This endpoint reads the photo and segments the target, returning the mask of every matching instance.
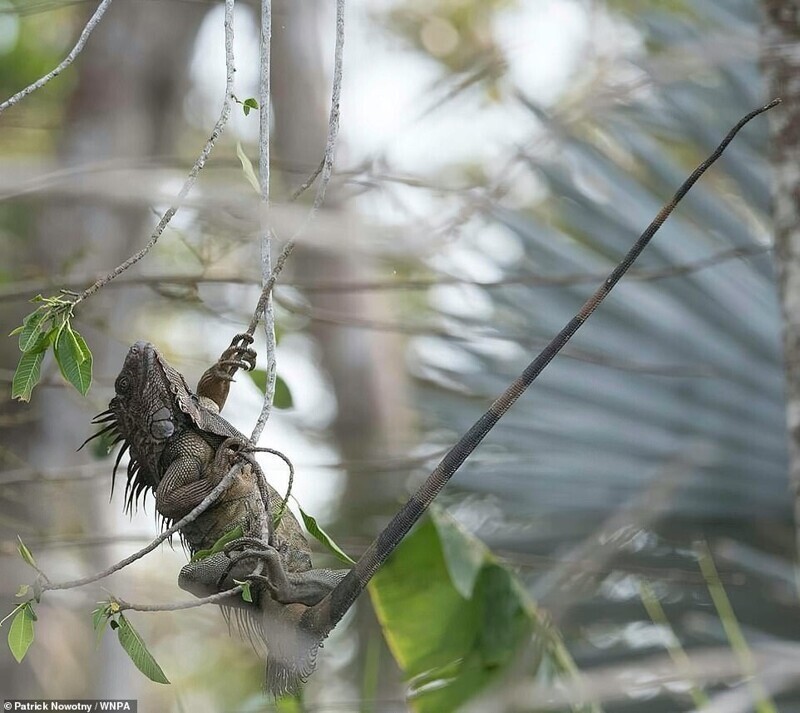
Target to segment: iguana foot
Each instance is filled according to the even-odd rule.
[[[230,345],[222,354],[215,364],[210,367],[201,377],[197,387],[198,396],[209,399],[215,403],[219,412],[223,409],[228,393],[230,385],[236,372],[239,368],[249,371],[255,369],[257,355],[250,345],[253,341],[253,337],[246,333],[235,335]]]
[[[251,537],[241,537],[227,544],[222,551],[228,560],[224,569],[219,576],[216,587],[221,588],[226,579],[237,564],[245,560],[261,560],[267,565],[268,571],[273,571],[276,567],[283,571],[282,562],[278,550],[272,547],[267,543],[257,538]]]
[[[256,538],[243,537],[228,544],[223,551],[223,556],[229,557],[217,582],[217,588],[221,589],[226,579],[234,568],[241,572],[245,562],[250,561],[261,562],[265,565],[263,574],[257,571],[247,573],[241,579],[256,583],[268,593],[274,601],[283,604],[302,604],[310,607],[318,603],[348,574],[349,570],[313,569],[300,572],[289,571],[285,566],[283,549],[271,546]]]
[[[228,381],[232,380],[236,370],[241,368],[249,372],[255,368],[257,355],[255,350],[250,345],[254,341],[252,336],[246,333],[235,335],[230,345],[221,355],[214,367],[216,377]]]

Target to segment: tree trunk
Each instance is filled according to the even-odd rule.
[[[762,67],[768,81],[770,97],[781,97],[784,104],[769,114],[771,133],[771,160],[773,172],[775,256],[779,280],[780,297],[784,316],[784,348],[787,385],[787,420],[789,440],[790,479],[795,492],[795,517],[798,539],[800,544],[800,50],[800,8],[794,3],[783,0],[763,0],[764,20]]]

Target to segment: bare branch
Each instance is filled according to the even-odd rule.
[[[259,95],[260,109],[259,160],[259,168],[261,195],[261,278],[262,288],[266,285],[272,272],[272,263],[271,250],[274,234],[269,222],[270,184],[270,95],[271,24],[272,16],[271,0],[261,0],[260,81]],[[261,414],[258,420],[265,425],[271,413],[274,397],[277,375],[275,322],[273,300],[269,294],[264,309],[264,328],[266,340],[266,382]]]
[[[376,280],[357,282],[344,282],[319,280],[309,281],[298,280],[280,283],[309,292],[341,293],[365,291],[422,290],[437,286],[452,285],[468,285],[488,289],[496,289],[513,285],[526,285],[534,287],[548,287],[569,286],[596,281],[602,278],[601,273],[590,272],[559,275],[547,275],[536,273],[518,274],[492,281],[482,281],[448,275],[437,275],[404,280]],[[687,275],[713,268],[734,260],[750,258],[767,253],[773,249],[771,245],[751,245],[722,250],[695,261],[654,269],[631,270],[628,274],[629,280],[652,281]],[[123,277],[108,286],[115,287],[168,284],[193,286],[202,283],[255,284],[258,279],[246,275],[202,273],[198,274],[167,273],[162,275]],[[88,277],[67,277],[58,283],[52,280],[28,280],[9,283],[0,287],[0,302],[25,298],[58,286],[70,288],[76,287],[85,282]]]
[[[332,96],[326,144],[320,179],[313,205],[305,221],[283,248],[264,286],[247,331],[251,336],[254,332],[258,321],[270,301],[273,287],[296,243],[297,239],[314,219],[322,206],[332,173],[339,128],[344,39],[345,0],[336,0],[336,32]],[[257,443],[264,428],[269,412],[269,407],[265,400],[261,413],[255,425],[250,439],[253,444]]]
[[[200,154],[194,164],[175,201],[167,210],[159,221],[148,242],[143,248],[85,290],[75,300],[75,305],[89,297],[144,257],[154,246],[196,182],[199,173],[204,166],[229,119],[232,105],[235,70],[233,47],[234,33],[233,20],[234,0],[225,0],[224,26],[225,30],[226,86],[222,108],[218,119]]]
[[[317,167],[310,175],[292,194],[289,200],[290,203],[298,199],[316,180],[322,171],[325,164],[324,157]]]
[[[90,35],[100,21],[113,0],[102,0],[84,28],[76,44],[63,61],[53,70],[0,104],[0,113],[13,106],[27,96],[40,88],[57,76],[65,69],[70,66],[83,49]]]
[[[240,594],[243,590],[242,584],[235,587],[204,597],[184,602],[169,603],[163,604],[140,604],[130,603],[115,597],[115,600],[119,606],[119,611],[130,610],[144,612],[154,612],[175,611],[189,609],[199,607],[208,604],[218,604],[223,603],[228,599]]]

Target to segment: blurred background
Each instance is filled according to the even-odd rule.
[[[275,291],[279,374],[287,387],[261,441],[290,455],[298,471],[294,494],[348,553],[357,557],[440,455],[575,312],[683,180],[741,116],[768,100],[770,31],[770,11],[793,3],[750,0],[352,0],[348,1],[340,143],[326,207],[292,256]],[[712,700],[717,710],[800,711],[800,617],[794,571],[794,529],[789,485],[780,309],[772,258],[769,121],[761,117],[748,126],[679,207],[627,278],[449,484],[439,503],[468,531],[484,542],[553,623],[598,705],[609,711],[682,711]],[[64,287],[80,290],[144,245],[209,135],[222,103],[225,80],[222,4],[211,0],[117,0],[71,69],[0,117],[0,330],[7,334],[30,309],[28,298]],[[75,450],[92,431],[91,416],[104,409],[129,344],[152,340],[192,384],[249,319],[259,294],[257,201],[235,154],[238,141],[257,166],[258,117],[238,108],[189,198],[149,256],[80,307],[76,323],[95,353],[95,382],[86,400],[66,385],[49,360],[30,405],[9,400],[17,340],[0,340],[0,592],[7,611],[31,573],[15,553],[19,533],[51,579],[67,579],[100,569],[147,543],[157,531],[152,505],[127,518],[120,487],[109,501],[113,455]],[[159,687],[140,675],[110,635],[96,648],[89,613],[106,588],[132,602],[166,602],[187,597],[175,585],[185,553],[164,547],[104,583],[43,598],[35,643],[22,666],[0,654],[0,690],[4,697],[138,698],[141,711],[272,710],[260,691],[262,664],[211,607],[173,613],[130,615],[173,684]],[[273,26],[272,217],[280,243],[304,221],[310,199],[287,201],[322,159],[329,107],[335,23],[331,2],[275,0]],[[303,698],[307,711],[403,711],[414,707],[366,596],[326,644]],[[55,66],[72,46],[97,3],[80,0],[0,0],[0,96],[8,97]],[[523,658],[467,704],[473,710],[536,710],[546,697],[521,685],[547,685]],[[236,96],[258,95],[258,3],[236,3]],[[248,434],[261,406],[260,391],[247,375],[238,376],[226,417]],[[287,486],[283,465],[261,460],[277,490]],[[570,692],[551,709],[569,709]]]

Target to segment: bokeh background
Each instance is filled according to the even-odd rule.
[[[763,18],[757,0],[352,0],[348,3],[340,144],[326,208],[303,239],[275,290],[279,372],[292,398],[270,418],[262,443],[286,451],[299,471],[294,494],[350,554],[358,555],[436,460],[576,310],[684,178],[741,116],[769,98],[762,74]],[[800,616],[794,577],[794,533],[788,481],[779,310],[772,262],[768,123],[760,117],[742,133],[715,168],[695,187],[627,278],[447,487],[440,504],[493,551],[552,619],[587,682],[615,681],[602,704],[608,711],[673,711],[694,709],[691,687],[640,666],[680,650],[712,652],[693,666],[701,690],[741,708],[800,710],[796,676],[757,677],[763,696],[745,682],[748,655],[762,671],[797,656]],[[144,244],[211,131],[224,95],[223,5],[209,0],[117,0],[69,71],[0,117],[0,329],[7,334],[21,319],[35,293],[84,287]],[[150,339],[192,384],[249,319],[259,292],[257,201],[235,156],[238,141],[257,164],[258,115],[237,110],[191,196],[149,256],[85,304],[76,323],[95,353],[95,382],[86,400],[67,387],[51,362],[30,405],[10,401],[10,380],[18,356],[15,339],[0,340],[0,593],[10,612],[17,587],[32,577],[15,550],[19,533],[52,579],[66,579],[101,568],[149,541],[157,530],[152,508],[125,517],[121,488],[109,502],[112,456],[74,450],[91,432],[90,417],[104,408],[128,345]],[[212,608],[131,617],[174,684],[160,688],[138,674],[111,636],[96,647],[88,613],[105,594],[99,585],[47,596],[40,607],[36,642],[23,665],[0,653],[0,689],[4,697],[138,698],[141,711],[252,711],[273,706],[259,692],[263,667]],[[302,223],[309,205],[286,200],[318,164],[324,148],[333,59],[334,9],[331,2],[275,0],[273,27],[273,217],[280,242]],[[401,711],[409,708],[404,680],[383,641],[366,597],[327,643],[304,697],[313,711]],[[1,0],[0,5],[0,96],[9,96],[53,67],[68,51],[96,4],[77,0]],[[166,546],[102,585],[131,602],[179,600],[176,577],[186,555]],[[236,96],[258,94],[258,7],[243,0],[236,7]],[[543,701],[508,694],[531,673],[520,667],[473,705],[475,710],[535,710]],[[241,374],[225,414],[248,434],[262,404],[256,383]],[[708,546],[733,613],[721,616],[697,557]],[[282,466],[263,460],[271,481],[280,490],[287,484]]]

